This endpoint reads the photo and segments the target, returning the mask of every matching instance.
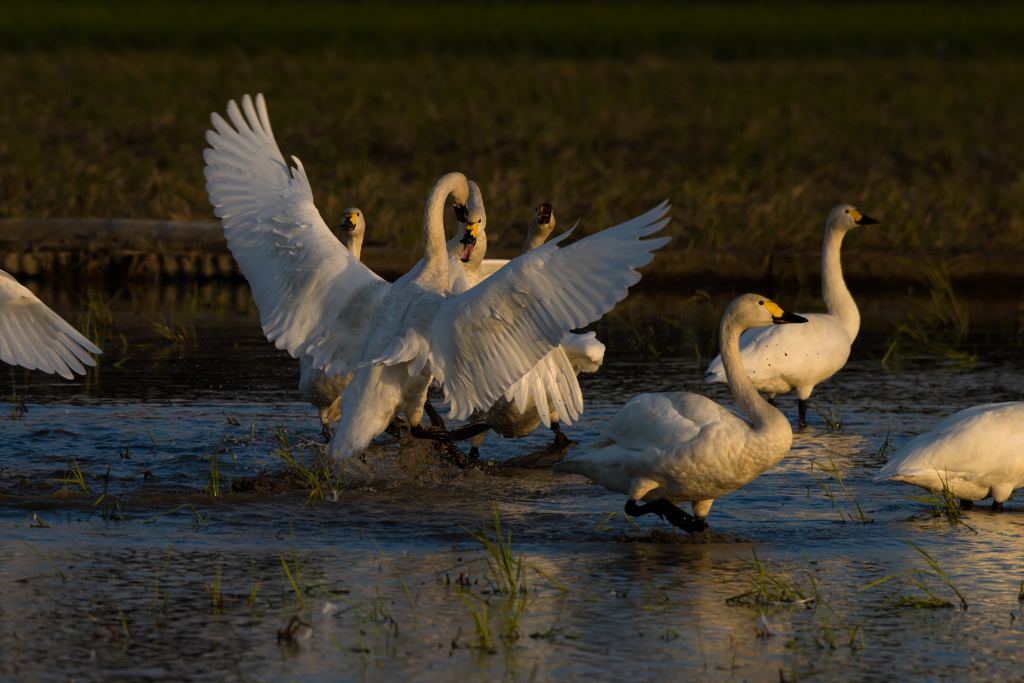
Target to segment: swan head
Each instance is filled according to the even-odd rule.
[[[858,226],[879,224],[879,221],[863,214],[854,206],[847,204],[843,204],[834,208],[829,215],[826,225],[826,230],[841,230],[845,232]]]
[[[472,207],[468,209],[463,236],[459,243],[464,245],[462,253],[460,258],[463,263],[469,263],[474,249],[478,241],[478,236],[482,235],[486,225],[486,216],[483,207]]]
[[[365,223],[364,216],[359,208],[351,207],[344,210],[343,215],[343,220],[338,229],[350,234],[354,237],[363,237],[365,230]]]
[[[528,234],[528,241],[538,240],[542,243],[547,240],[556,225],[556,221],[553,212],[553,206],[549,203],[542,203],[536,207],[529,223]]]
[[[724,328],[727,322],[739,326],[741,330],[760,327],[764,327],[775,324],[806,323],[807,319],[801,316],[785,311],[777,304],[766,297],[755,294],[745,294],[735,299],[727,309],[722,323]]]
[[[462,263],[468,263],[479,238],[483,235],[486,227],[486,214],[482,198],[482,193],[479,187],[474,181],[470,180],[468,184],[469,195],[466,207],[465,218],[459,221],[464,224],[462,239],[458,242],[464,246],[461,256]]]

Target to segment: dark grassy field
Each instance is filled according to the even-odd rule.
[[[246,92],[265,92],[281,151],[303,159],[324,217],[333,225],[347,205],[359,205],[367,214],[372,243],[418,245],[421,204],[434,180],[448,170],[462,170],[481,183],[488,206],[490,240],[507,249],[519,244],[529,212],[538,201],[551,200],[564,228],[582,216],[582,230],[591,231],[641,212],[666,197],[673,202],[675,247],[816,250],[825,217],[834,204],[850,201],[885,222],[850,239],[855,248],[954,251],[1024,251],[1024,13],[1008,5],[842,5],[724,6],[495,4],[479,8],[378,5],[170,4],[27,3],[0,12],[0,217],[99,216],[212,220],[203,185],[201,154],[210,113]]]

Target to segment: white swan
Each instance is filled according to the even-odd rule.
[[[227,107],[231,125],[214,112],[204,155],[208,194],[223,225],[228,245],[249,282],[267,338],[294,355],[307,352],[327,374],[354,373],[342,397],[341,416],[329,450],[341,459],[359,453],[401,412],[414,427],[420,424],[428,382],[432,374],[442,384],[452,419],[466,419],[474,409],[489,407],[554,349],[569,330],[585,326],[612,308],[641,277],[634,269],[646,264],[670,238],[640,239],[665,227],[666,203],[644,215],[559,249],[557,239],[509,263],[487,281],[456,296],[449,292],[449,263],[441,215],[449,195],[463,218],[470,188],[464,174],[451,172],[436,183],[427,200],[423,216],[424,258],[414,269],[391,285],[365,267],[334,238],[313,204],[309,181],[299,160],[290,170],[274,139],[263,98],[244,98],[240,109],[232,100]],[[556,402],[570,400],[575,377],[569,365],[553,367],[538,388]]]
[[[88,353],[102,354],[100,349],[38,299],[31,291],[6,272],[0,270],[0,361],[47,373],[56,373],[67,379],[73,379],[73,373],[86,374],[83,365],[95,366],[96,362]]]
[[[722,319],[720,329],[721,349],[730,389],[748,420],[703,396],[684,392],[644,394],[633,397],[602,430],[600,439],[553,466],[554,475],[581,474],[608,489],[629,496],[624,510],[632,516],[655,513],[691,534],[708,528],[704,520],[714,499],[743,486],[780,461],[789,450],[792,440],[792,429],[782,413],[762,399],[744,370],[738,344],[742,331],[772,323],[806,322],[805,318],[787,313],[769,299],[748,293],[733,301]],[[690,500],[693,512],[692,517],[672,503]],[[649,502],[643,507],[636,504],[637,499]]]
[[[999,511],[1014,490],[1024,486],[1024,402],[1009,402],[976,406],[960,411],[941,421],[930,431],[915,437],[894,452],[886,464],[875,477],[876,481],[892,479],[905,482],[936,492],[946,489],[966,503],[991,498],[993,510]]]
[[[806,425],[806,402],[815,386],[829,378],[844,366],[849,356],[851,346],[859,331],[860,317],[857,307],[845,284],[842,273],[840,254],[841,243],[846,232],[858,226],[880,223],[874,219],[862,214],[853,206],[844,204],[833,208],[827,220],[822,250],[822,297],[827,308],[827,314],[802,314],[809,323],[798,327],[771,327],[752,329],[743,334],[740,340],[741,357],[751,379],[758,391],[768,394],[770,402],[774,404],[774,395],[797,389],[799,426]],[[705,382],[726,382],[726,377],[720,355],[711,362],[706,371]]]
[[[478,411],[471,417],[471,421],[485,424],[503,438],[523,438],[533,433],[543,421],[555,434],[554,442],[541,452],[532,455],[560,457],[571,443],[561,431],[559,423],[559,407],[550,403],[543,419],[532,395],[526,392],[532,379],[528,374],[509,392],[513,398],[502,397],[486,411]],[[595,372],[603,362],[605,347],[596,337],[596,333],[590,332],[585,334],[569,334],[562,341],[559,348],[577,376],[582,372]],[[525,254],[544,243],[555,227],[556,223],[551,203],[543,203],[536,207],[530,220],[523,252]],[[485,259],[469,278],[473,284],[485,279],[510,261],[501,259]],[[479,449],[486,437],[486,430],[472,438],[469,458],[479,459]],[[569,406],[570,424],[582,410],[582,403],[578,406]],[[550,457],[544,457],[543,462],[550,466]],[[513,397],[524,396],[518,401]],[[478,201],[482,208],[482,197]],[[559,349],[551,352],[557,354]]]
[[[338,421],[340,417],[340,397],[351,378],[351,374],[342,374],[331,377],[321,369],[314,366],[312,356],[303,353],[300,357],[300,379],[299,386],[300,396],[317,409],[325,440],[329,441],[331,437],[330,425]],[[343,211],[344,220],[339,227],[342,245],[359,260],[361,254],[361,248],[365,233],[365,217],[359,208],[351,207]]]

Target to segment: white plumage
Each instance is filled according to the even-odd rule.
[[[560,249],[555,241],[514,260],[485,282],[456,296],[449,292],[449,266],[442,219],[445,201],[451,195],[457,207],[465,207],[469,192],[466,176],[455,172],[440,178],[429,195],[424,212],[424,260],[391,286],[364,266],[333,237],[314,206],[307,177],[298,159],[290,170],[275,142],[263,98],[246,97],[241,109],[232,101],[227,107],[232,126],[215,113],[205,152],[207,190],[224,227],[228,244],[250,284],[266,337],[294,355],[309,353],[315,365],[331,375],[354,373],[342,397],[341,420],[330,447],[333,455],[344,458],[359,453],[401,412],[414,426],[420,422],[427,385],[432,374],[443,385],[451,419],[465,419],[475,409],[489,407],[555,347],[569,330],[584,326],[612,308],[641,276],[634,269],[646,264],[669,237],[640,241],[665,226],[666,203],[638,218]]]
[[[583,408],[582,394],[579,390],[578,383],[574,382],[572,395],[575,400],[570,406],[549,400],[547,410],[538,410],[538,397],[544,397],[539,385],[546,380],[535,375],[537,369],[568,363],[574,374],[597,371],[604,360],[605,345],[596,339],[594,332],[582,334],[567,334],[557,349],[552,350],[535,368],[512,387],[487,410],[474,413],[471,420],[486,423],[503,438],[523,438],[533,433],[542,422],[556,432],[553,448],[562,448],[570,442],[560,432],[558,421],[565,421],[569,424],[578,418]],[[551,204],[545,203],[536,206],[530,220],[523,252],[525,254],[544,243],[555,227],[556,221]],[[499,259],[484,259],[471,278],[477,283],[493,274],[510,261]],[[486,437],[486,431],[472,438],[470,457],[479,457],[479,449]],[[479,201],[482,207],[482,196]]]
[[[95,366],[96,362],[88,353],[102,354],[101,350],[38,299],[34,294],[6,272],[0,270],[0,361],[47,373],[56,373],[68,379],[73,379],[73,373],[86,374],[84,366]]]
[[[961,500],[974,501],[991,498],[997,510],[1016,488],[1024,487],[1024,402],[1009,402],[976,406],[960,411],[938,423],[931,431],[915,437],[894,452],[886,464],[875,477],[876,481],[890,479],[909,483],[937,493],[946,489]]]
[[[613,491],[628,495],[626,512],[633,515],[654,512],[691,533],[702,530],[713,500],[742,486],[781,460],[790,448],[793,433],[784,415],[761,398],[743,369],[738,344],[743,330],[777,322],[803,322],[803,318],[784,313],[778,306],[763,297],[747,293],[733,301],[722,319],[720,331],[722,354],[730,388],[747,419],[742,418],[702,395],[680,392],[644,394],[633,397],[602,430],[600,439],[553,466],[553,474],[580,474]],[[695,520],[670,504],[690,500]],[[635,505],[637,499],[649,502],[648,510]]]
[[[876,224],[876,220],[863,215],[851,205],[840,205],[833,209],[827,220],[822,251],[822,294],[828,314],[800,314],[808,320],[807,324],[796,326],[775,326],[748,330],[740,337],[740,350],[744,367],[757,390],[773,397],[796,389],[799,402],[799,424],[805,424],[806,402],[815,386],[833,375],[844,366],[849,356],[850,348],[858,333],[860,321],[859,311],[843,280],[840,256],[841,241],[846,232],[859,225]],[[724,368],[719,355],[707,366],[705,382],[726,382]]]

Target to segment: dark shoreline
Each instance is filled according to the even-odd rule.
[[[21,280],[55,281],[169,283],[201,281],[240,281],[244,279],[225,242],[219,223],[116,219],[0,219],[0,268]],[[816,290],[820,274],[820,253],[811,251],[797,253],[721,250],[667,250],[658,252],[652,263],[640,270],[644,277],[640,287],[708,288],[756,285],[770,289],[783,284],[805,284]],[[952,285],[967,289],[1024,286],[1024,253],[970,254],[867,252],[851,250],[843,252],[844,276],[852,288],[865,289],[922,284],[928,271],[945,270]],[[367,247],[363,248],[363,261],[381,276],[392,280],[408,271],[422,255],[417,248]],[[514,250],[490,249],[489,258],[512,258],[519,254]]]

